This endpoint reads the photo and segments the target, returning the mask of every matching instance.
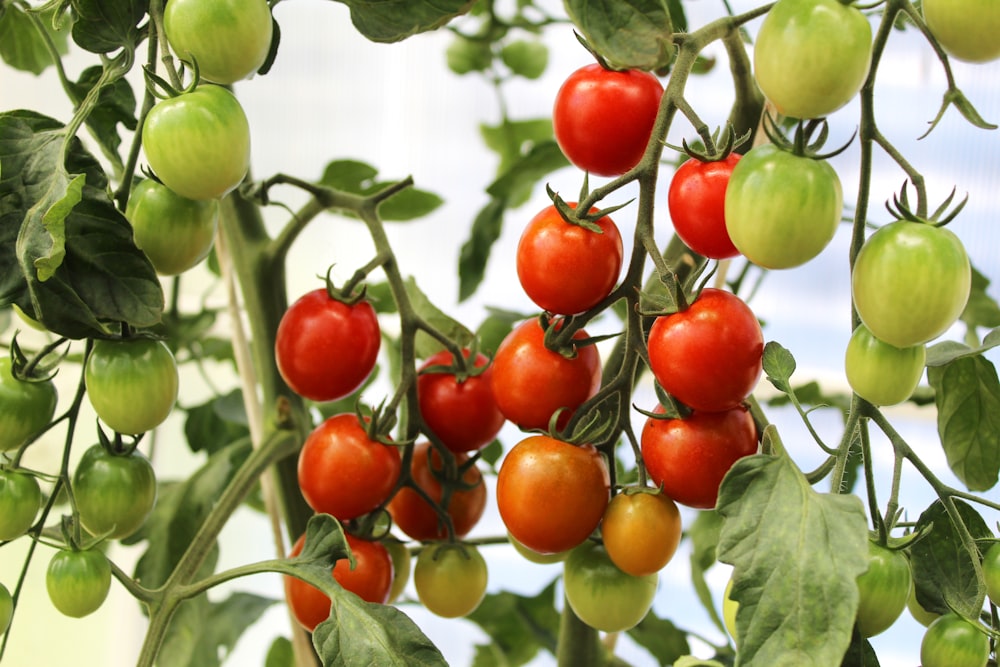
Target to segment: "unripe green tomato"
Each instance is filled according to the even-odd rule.
[[[505,65],[515,73],[529,79],[538,79],[544,72],[548,63],[548,49],[544,43],[538,41],[516,40],[507,44],[501,49],[500,56]]]
[[[0,451],[9,451],[21,447],[25,442],[39,434],[51,421],[57,406],[57,392],[52,380],[26,381],[15,378],[12,372],[12,363],[10,357],[0,357]]]
[[[153,508],[156,498],[156,479],[152,465],[144,455],[137,450],[127,455],[112,454],[98,443],[87,449],[77,465],[73,478],[72,486],[81,524],[92,535],[112,539],[120,539],[133,534],[140,528]]]
[[[182,197],[153,179],[146,179],[134,188],[127,206],[126,217],[132,225],[135,243],[147,256],[157,272],[162,275],[178,275],[198,264],[211,251],[218,220],[219,204],[217,199],[193,200]]]
[[[563,562],[569,554],[571,550],[557,552],[550,554],[543,554],[535,551],[529,548],[520,542],[508,532],[508,538],[517,553],[530,562],[538,564],[551,564]]]
[[[0,469],[0,542],[16,539],[25,534],[35,522],[42,502],[42,496],[37,479],[32,475],[21,471]]]
[[[469,39],[457,35],[454,41],[446,48],[446,61],[450,70],[457,74],[462,75],[476,71],[483,71],[491,65],[493,56],[488,43]]]
[[[120,433],[134,435],[152,430],[169,416],[177,399],[179,380],[177,365],[172,352],[162,341],[139,337],[116,340],[96,340],[85,364],[84,377],[88,396],[97,415],[110,428]]]
[[[419,555],[413,570],[414,585],[420,602],[433,614],[446,618],[455,618],[468,615],[477,608],[485,596],[488,579],[488,570],[485,560],[476,548],[470,545],[429,544]]]
[[[859,603],[856,620],[856,625],[860,634],[865,637],[872,637],[885,631],[897,620],[906,607],[912,585],[912,579],[908,561],[902,552],[884,547],[869,540],[869,568],[857,578],[859,593]]]
[[[990,641],[984,630],[979,628],[955,613],[949,612],[932,622],[925,632],[920,647],[921,667],[985,667],[989,659],[990,651]]]
[[[393,567],[393,578],[387,604],[394,602],[401,596],[409,580],[412,567],[412,558],[408,547],[401,541],[391,539],[383,542],[391,558]]]
[[[602,544],[588,541],[572,550],[564,563],[564,573],[563,577],[566,600],[578,618],[589,626],[604,632],[621,632],[634,627],[647,615],[656,593],[658,582],[658,573],[638,577],[625,573],[614,564]]]
[[[932,622],[938,618],[940,614],[929,611],[921,605],[916,596],[916,585],[911,590],[907,603],[907,607],[912,617],[918,622],[925,627],[929,626]]]
[[[46,574],[46,587],[51,601],[58,611],[73,618],[81,618],[90,614],[100,608],[109,593],[112,574],[110,564],[103,552],[97,549],[74,551],[66,549],[58,551],[50,561]]]
[[[739,607],[739,603],[730,597],[733,582],[730,578],[725,588],[723,602],[723,621],[735,645],[737,641],[737,634],[736,617]]]
[[[926,361],[926,350],[923,344],[903,348],[899,348],[884,342],[872,335],[865,325],[861,324],[856,328],[847,346],[845,357],[845,368],[848,381],[855,393],[876,406],[891,406],[907,400],[920,382]]]
[[[12,619],[14,608],[13,599],[10,592],[4,584],[0,583],[0,635],[5,633],[9,627]]]
[[[985,552],[982,563],[982,567],[986,586],[987,594],[991,602],[995,605],[1000,606],[1000,542],[993,542]]]
[[[923,16],[931,33],[946,52],[957,59],[974,63],[984,63],[1000,58],[1000,4],[994,0],[923,0],[922,5]]]

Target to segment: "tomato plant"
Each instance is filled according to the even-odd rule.
[[[42,502],[42,495],[38,480],[32,475],[21,470],[0,468],[0,541],[12,540],[22,536],[34,525]]]
[[[974,624],[954,613],[947,613],[932,622],[925,631],[920,646],[920,658],[922,667],[986,667],[990,653],[990,642],[986,634]]]
[[[177,364],[173,354],[163,341],[142,337],[132,337],[119,339],[96,339],[86,360],[84,374],[88,398],[99,418],[110,428],[122,434],[140,434],[151,430],[165,421],[172,411],[178,396],[179,380]]]
[[[847,378],[854,392],[875,405],[890,406],[909,399],[923,375],[926,358],[926,347],[922,344],[899,349],[874,337],[864,324],[860,324],[853,333],[848,343],[845,356],[845,369]]]
[[[0,451],[9,451],[20,447],[48,426],[54,414],[57,404],[57,390],[50,379],[19,379],[13,374],[11,358],[7,357],[0,357]]]
[[[112,574],[110,564],[103,552],[97,549],[77,550],[62,549],[56,552],[50,560],[45,577],[48,594],[53,606],[64,615],[75,618],[81,618],[98,610],[103,604],[109,592]]]
[[[895,623],[907,605],[912,585],[912,580],[909,564],[904,554],[870,541],[869,546],[869,568],[857,579],[859,591],[859,604],[856,623],[859,632],[865,637],[871,637],[882,633]]]
[[[615,71],[594,63],[576,70],[563,83],[556,94],[552,117],[555,137],[566,158],[578,168],[599,176],[615,176],[623,174],[638,164],[650,139],[663,91],[662,83],[650,73],[636,70]]]
[[[77,464],[73,477],[73,494],[83,527],[93,536],[111,539],[120,539],[131,535],[140,528],[155,504],[157,492],[155,472],[149,460],[138,450],[121,454],[112,453],[101,444],[96,444],[87,449]]]
[[[929,29],[942,48],[951,56],[960,60],[976,63],[988,62],[1000,58],[1000,41],[996,37],[1000,28],[1000,10],[993,3],[976,0],[966,0],[948,3],[943,0],[924,0],[921,4],[922,15]]]
[[[432,544],[425,547],[418,556],[413,573],[414,584],[420,602],[435,615],[447,618],[455,618],[468,615],[478,607],[485,595],[488,581],[488,568],[485,560],[476,547],[445,544]]]
[[[663,493],[651,492],[645,489],[627,488],[613,497],[604,513],[601,523],[601,537],[609,557],[619,569],[634,576],[644,576],[661,571],[672,558],[681,540],[682,526],[680,513],[674,501]]]
[[[610,294],[618,280],[623,262],[623,247],[618,227],[610,217],[600,217],[592,223],[597,228],[591,228],[565,221],[556,206],[549,206],[537,214],[524,228],[517,247],[516,268],[521,286],[534,303],[544,310],[557,314],[570,315],[583,312],[596,306]],[[570,208],[575,208],[576,203],[569,203]]]
[[[304,397],[316,401],[332,401],[345,397],[359,388],[371,374],[375,366],[381,345],[380,330],[376,313],[369,302],[362,300],[350,305],[332,297],[324,287],[304,294],[292,304],[280,319],[275,340],[275,360],[282,377],[292,390]]]
[[[396,446],[379,442],[371,438],[362,421],[354,413],[341,413],[327,418],[312,431],[306,439],[299,454],[297,470],[299,486],[306,501],[315,512],[326,513],[345,521],[370,512],[388,500],[399,478],[401,467],[401,456]]]
[[[637,576],[625,573],[614,564],[603,546],[595,542],[586,542],[573,550],[565,560],[563,578],[567,602],[581,621],[594,628],[606,632],[618,632],[630,629],[639,623],[648,613],[657,589],[659,578],[657,573]]]
[[[541,554],[553,554],[569,550],[582,543],[597,527],[608,504],[610,483],[607,465],[601,454],[589,445],[575,445],[544,435],[534,435],[521,440],[505,455],[497,477],[496,500],[500,515],[509,533],[522,545]]]
[[[725,259],[737,256],[740,252],[734,244],[727,228],[725,209],[726,192],[734,168],[742,156],[738,153],[729,153],[726,157],[718,160],[704,160],[693,157],[686,160],[675,172],[669,186],[667,200],[669,213],[675,232],[693,251],[712,259]]]

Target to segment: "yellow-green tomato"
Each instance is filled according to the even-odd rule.
[[[196,201],[182,197],[154,179],[146,179],[133,189],[126,211],[126,217],[132,225],[135,243],[146,254],[156,271],[162,275],[177,275],[193,267],[206,257],[211,249],[218,221],[219,209],[218,199]]]
[[[926,347],[922,344],[899,348],[877,339],[864,324],[860,324],[850,337],[845,356],[845,368],[848,381],[853,390],[862,398],[877,406],[888,406],[897,404],[908,399],[918,385],[923,374],[926,358]]]
[[[941,615],[928,610],[921,605],[916,595],[916,585],[911,590],[907,603],[907,607],[912,617],[923,626],[927,627]]]
[[[912,579],[908,561],[902,552],[884,547],[869,540],[869,568],[857,578],[859,593],[859,604],[856,620],[857,629],[862,636],[871,637],[883,632],[895,622],[906,608],[912,584]]]
[[[412,558],[409,549],[403,542],[393,539],[388,539],[383,542],[391,558],[393,567],[393,578],[387,603],[391,603],[399,599],[405,589],[410,577],[412,566]]]
[[[987,594],[991,602],[995,605],[1000,605],[1000,542],[993,542],[986,550],[983,557],[982,566],[986,586]]]
[[[51,421],[57,406],[57,391],[52,381],[47,379],[31,380],[23,380],[14,376],[10,356],[0,357],[0,451],[7,451],[19,448],[27,441],[37,436]]]
[[[517,553],[530,562],[537,564],[553,564],[563,562],[571,551],[562,551],[550,554],[543,554],[535,551],[529,548],[520,542],[508,532],[508,538]]]
[[[737,634],[736,617],[739,607],[739,603],[730,597],[733,582],[730,578],[725,588],[723,602],[723,621],[735,645],[737,641]]]
[[[488,570],[485,560],[476,548],[470,545],[437,544],[426,547],[417,558],[413,572],[414,584],[419,600],[433,614],[447,618],[455,618],[468,615],[478,607],[485,595],[488,581]]]
[[[658,583],[658,573],[637,577],[624,572],[613,563],[603,545],[588,541],[571,551],[564,564],[564,584],[566,600],[578,618],[589,626],[604,632],[621,632],[634,627],[645,617],[652,605]]]
[[[943,49],[950,55],[960,60],[976,63],[984,63],[1000,58],[1000,4],[994,0],[922,0],[922,12],[929,29]]]
[[[110,428],[120,433],[133,435],[147,432],[162,423],[172,411],[178,395],[179,379],[177,365],[172,352],[162,341],[146,338],[135,337],[117,340],[96,340],[85,363],[84,376],[88,397],[98,417]]]
[[[12,595],[4,584],[0,584],[0,634],[4,634],[9,627],[12,619],[14,607]]]
[[[66,549],[58,551],[51,559],[46,574],[46,587],[51,601],[58,611],[73,618],[81,618],[90,614],[100,608],[109,593],[112,575],[110,564],[103,552],[96,549],[76,551]]]
[[[26,472],[14,469],[0,469],[0,541],[14,540],[25,534],[35,522],[42,503],[42,496],[40,487],[36,477]]]

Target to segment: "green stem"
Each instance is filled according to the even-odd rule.
[[[564,598],[564,607],[561,615],[557,656],[557,667],[602,667],[603,661],[603,653],[601,649],[598,631],[586,624],[577,617],[566,600]]]

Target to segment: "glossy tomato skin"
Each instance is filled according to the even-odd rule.
[[[685,244],[695,252],[710,259],[725,259],[737,256],[740,252],[733,243],[726,226],[725,209],[725,199],[727,187],[734,168],[742,156],[737,153],[730,153],[725,159],[713,161],[704,161],[691,157],[676,170],[668,189],[668,208],[675,232]]]
[[[574,445],[546,435],[532,435],[518,442],[502,460],[497,479],[496,494],[499,513],[510,535],[524,546],[540,554],[554,554],[572,549],[588,538],[598,526],[609,501],[610,479],[607,465],[602,455],[591,445]]]
[[[0,582],[0,635],[4,634],[9,627],[13,616],[14,606],[12,595],[5,585]]]
[[[266,0],[170,0],[164,11],[164,28],[170,46],[179,58],[189,62],[196,59],[201,78],[221,84],[231,84],[249,77],[263,65],[270,49],[273,29],[272,17]]]
[[[126,455],[116,455],[109,452],[99,443],[85,450],[74,472],[72,485],[74,497],[82,525],[92,536],[102,536],[108,539],[119,539],[131,535],[140,528],[155,505],[156,497],[156,477],[152,466],[148,459],[138,450]]]
[[[985,667],[989,661],[990,647],[989,639],[985,632],[953,612],[949,612],[934,620],[924,633],[920,649],[921,667]]]
[[[658,572],[672,559],[680,542],[682,531],[681,517],[675,502],[665,494],[626,489],[612,498],[602,518],[601,527],[602,540],[610,558],[619,569],[634,576],[644,576]]]
[[[874,337],[864,324],[860,324],[850,338],[845,355],[845,370],[848,381],[855,393],[876,406],[891,406],[907,400],[920,382],[926,362],[926,347],[922,344],[904,348],[897,348]]]
[[[432,544],[424,548],[417,558],[413,573],[414,584],[419,600],[432,613],[443,618],[456,618],[466,616],[477,608],[485,596],[488,580],[488,566],[477,548],[471,545]]]
[[[137,337],[117,340],[96,340],[85,364],[84,376],[88,397],[97,415],[110,428],[122,434],[137,434],[149,431],[161,424],[171,414],[178,395],[179,377],[175,357],[163,341]]]
[[[195,200],[215,199],[224,196],[238,186],[248,172],[250,160],[250,128],[245,112],[236,97],[221,85],[203,84],[192,91],[160,101],[149,111],[141,131],[143,147],[150,167],[164,184],[180,196]]]
[[[0,541],[12,540],[22,536],[34,525],[42,502],[42,496],[39,484],[35,477],[25,472],[13,469],[0,469]]]
[[[371,603],[384,604],[388,601],[393,579],[392,559],[386,547],[380,542],[365,540],[345,533],[347,544],[355,560],[355,566],[352,571],[348,558],[337,560],[332,570],[332,576],[344,589]],[[320,590],[301,580],[284,574],[284,588],[289,607],[296,620],[307,630],[311,632],[330,616],[331,604],[330,598]],[[297,539],[287,557],[294,558],[301,553],[305,540],[305,534]]]
[[[308,399],[321,402],[337,400],[354,392],[369,378],[376,364],[381,341],[380,329],[376,313],[370,303],[363,300],[350,306],[331,297],[324,287],[305,294],[295,301],[282,316],[276,333],[275,356],[277,365],[282,377],[292,390]]]
[[[658,573],[638,577],[625,573],[614,564],[601,544],[589,541],[572,550],[564,564],[564,583],[566,600],[579,619],[591,627],[604,632],[618,632],[627,630],[638,624],[646,615],[651,607],[658,586]]]
[[[574,410],[599,390],[601,379],[601,363],[599,353],[593,345],[577,346],[575,356],[569,358],[546,347],[544,343],[544,331],[537,319],[530,319],[517,326],[503,339],[494,356],[491,386],[498,407],[508,420],[524,429],[547,429],[551,418],[558,409],[566,408],[557,420],[557,428],[565,426]],[[587,338],[588,334],[580,329],[572,337],[577,340]]]
[[[869,237],[858,254],[852,273],[852,295],[860,318],[876,338],[899,348],[904,348],[925,343],[944,333],[957,319],[966,305],[971,287],[971,269],[968,256],[960,239],[950,230],[922,223],[899,220],[882,227]]]
[[[754,50],[754,74],[760,89],[780,114],[797,118],[818,118],[826,116],[846,105],[857,94],[868,75],[872,52],[872,32],[868,20],[857,8],[832,0],[779,0],[768,13],[760,27]]]
[[[686,310],[657,317],[651,326],[647,342],[651,372],[662,388],[685,405],[696,410],[721,412],[738,406],[751,394],[762,374],[763,334],[754,313],[740,298],[729,292],[706,287]]]
[[[0,357],[0,451],[8,451],[19,448],[30,439],[37,436],[51,421],[57,405],[57,391],[51,380],[25,381],[14,377],[10,357]]]
[[[342,413],[328,418],[316,427],[306,439],[300,452],[297,466],[299,486],[305,500],[316,513],[327,513],[341,521],[346,521],[370,512],[386,501],[396,485],[401,472],[401,457],[397,447],[372,440],[356,414]]]
[[[968,62],[979,63],[994,61],[1000,57],[1000,11],[997,3],[986,0],[924,0],[921,4],[922,13],[929,29],[944,50],[954,58]]]
[[[643,461],[653,484],[662,487],[664,493],[679,504],[700,509],[710,509],[715,507],[722,479],[736,461],[757,451],[757,431],[751,415],[745,407],[740,406],[719,412],[694,412],[682,419],[647,418],[640,437]],[[662,412],[662,407],[658,406],[653,412]]]
[[[895,623],[907,605],[912,586],[912,578],[908,561],[903,553],[897,550],[891,550],[869,540],[869,565],[867,570],[857,578],[860,598],[856,621],[856,627],[863,637],[871,637],[882,633]]]
[[[663,91],[662,83],[652,74],[635,70],[611,71],[596,63],[582,67],[570,75],[557,92],[553,112],[553,128],[557,142],[569,161],[580,169],[599,176],[617,176],[623,174],[638,164],[650,139]]]
[[[491,388],[492,370],[489,357],[478,352],[471,365],[477,369],[486,369],[460,380],[454,373],[427,372],[437,366],[454,366],[455,360],[451,352],[443,350],[428,358],[420,367],[417,382],[417,395],[420,412],[426,426],[453,452],[467,452],[480,449],[495,440],[506,420],[496,404]],[[463,355],[467,360],[471,351],[463,350]]]
[[[197,201],[181,197],[165,186],[153,179],[145,179],[133,189],[126,211],[126,217],[132,225],[135,243],[144,252],[159,274],[169,276],[181,274],[201,262],[210,253],[218,223],[219,203],[214,199]]]
[[[95,548],[81,551],[60,550],[51,558],[46,574],[46,587],[51,601],[58,611],[69,617],[81,618],[90,614],[100,608],[109,593],[112,573],[110,565],[104,553]]]
[[[794,154],[773,144],[763,144],[750,150],[734,169],[725,196],[725,223],[731,240],[740,253],[759,266],[771,269],[786,269],[802,265],[816,257],[832,241],[841,219],[843,204],[842,185],[836,172],[828,162]]]
[[[623,262],[623,245],[618,227],[610,217],[605,216],[594,222],[602,231],[598,232],[565,221],[555,206],[549,206],[537,214],[523,230],[516,250],[516,269],[521,286],[534,303],[544,310],[557,314],[570,315],[584,312],[594,307],[610,294],[618,280]],[[575,203],[568,204],[575,209]]]
[[[447,539],[449,533],[434,508],[429,504],[412,488],[404,486],[393,497],[387,508],[396,526],[404,533],[413,539],[422,541]],[[472,465],[464,470],[461,480],[463,487],[452,490],[446,510],[457,538],[465,537],[480,520],[485,510],[487,493],[482,474],[476,466]],[[411,461],[411,480],[438,504],[443,500],[443,489],[438,477],[444,470],[444,459],[427,441],[415,444]],[[467,454],[455,453],[455,466],[461,466],[468,462]]]

